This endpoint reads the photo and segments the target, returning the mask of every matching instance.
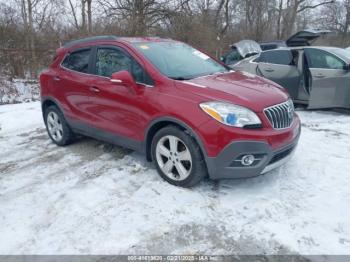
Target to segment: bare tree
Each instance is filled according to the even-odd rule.
[[[35,77],[37,73],[37,57],[35,47],[35,34],[33,13],[34,13],[33,9],[37,6],[40,0],[21,0],[20,4],[23,22],[25,29],[28,33],[27,32],[26,42],[27,48],[30,49],[32,62],[31,63],[31,74],[34,78]]]
[[[170,1],[144,0],[116,0],[112,1],[108,0],[99,0],[100,4],[103,5],[107,13],[107,16],[112,16],[117,18],[123,21],[127,26],[129,30],[129,35],[140,35],[147,34],[150,30],[158,25],[162,24],[182,6],[186,3],[183,1],[173,1],[171,6]]]
[[[303,12],[308,10],[313,9],[326,5],[333,4],[335,0],[324,0],[320,1],[304,0],[280,0],[279,9],[278,11],[283,19],[279,19],[277,27],[282,32],[277,32],[277,36],[280,36],[281,38],[285,38],[291,35],[295,28],[296,22],[298,15]],[[282,27],[281,25],[282,22]]]
[[[219,56],[230,44],[248,37],[259,41],[264,40],[285,39],[298,29],[313,26],[319,28],[326,26],[330,29],[339,33],[334,44],[344,46],[348,43],[350,36],[350,0],[198,0],[194,1],[186,0],[16,0],[12,1],[0,0],[0,66],[14,75],[19,75],[28,70],[34,77],[38,70],[49,63],[50,57],[61,42],[69,39],[78,38],[88,35],[103,34],[113,34],[131,36],[140,36],[155,35],[182,40],[210,53]]]
[[[322,10],[319,18],[314,20],[316,25],[321,23],[326,25],[327,29],[337,32],[341,36],[339,40],[340,40],[339,44],[344,47],[346,44],[350,45],[348,38],[350,30],[350,0],[338,0],[332,5],[325,6]]]
[[[92,32],[92,0],[84,0],[86,1],[87,9],[87,15],[88,33],[91,34]]]

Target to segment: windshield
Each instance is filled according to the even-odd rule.
[[[230,71],[228,69],[205,54],[193,48],[186,44],[178,42],[145,42],[143,43],[135,43],[134,45],[139,51],[143,53],[148,60],[163,74],[170,78],[178,80],[185,80],[207,75]]]

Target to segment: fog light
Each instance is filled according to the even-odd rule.
[[[252,165],[255,160],[255,157],[252,155],[247,155],[243,156],[241,160],[241,164],[245,166],[249,166]]]

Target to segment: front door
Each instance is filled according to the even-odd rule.
[[[285,88],[293,99],[297,99],[298,94],[300,85],[301,74],[297,66],[298,62],[298,52],[294,56],[291,50],[273,50],[269,51],[261,52],[257,69],[257,73],[262,76],[275,82]]]
[[[346,63],[341,59],[335,55],[324,50],[313,48],[305,48],[305,53],[310,74],[311,81],[310,86],[311,86],[310,93],[309,108],[326,108],[339,107],[350,108],[350,72]]]
[[[152,81],[141,65],[123,49],[113,46],[101,46],[96,48],[93,63],[95,78],[92,88],[94,89],[91,95],[91,106],[89,109],[90,113],[94,118],[93,125],[100,130],[106,131],[116,137],[123,138],[118,144],[124,144],[132,148],[134,146],[122,142],[132,142],[132,140],[143,140],[140,130],[144,130],[149,118],[148,112],[152,105],[147,105],[148,95],[154,92],[152,86]],[[117,83],[112,83],[110,80],[111,74],[123,70],[127,70],[132,74],[138,86],[137,90]]]

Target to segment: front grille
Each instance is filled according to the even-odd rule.
[[[290,100],[286,101],[286,102],[269,107],[263,110],[266,116],[269,120],[273,128],[277,129],[281,129],[290,127],[293,121],[294,115],[294,109],[293,102]]]

